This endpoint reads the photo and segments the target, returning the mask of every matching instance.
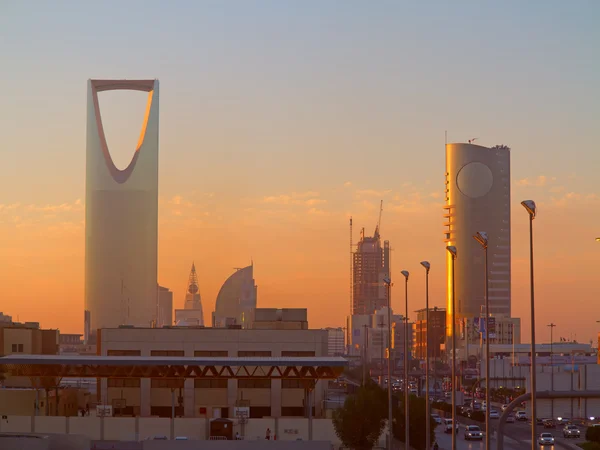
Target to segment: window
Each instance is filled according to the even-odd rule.
[[[107,352],[107,356],[141,356],[141,351],[139,350],[108,350]]]
[[[271,379],[238,379],[238,388],[251,389],[271,389]]]
[[[271,351],[238,351],[238,357],[270,357],[271,355]]]
[[[301,386],[301,381],[297,379],[282,379],[281,384],[282,389],[294,389],[303,388],[302,384]]]
[[[282,351],[282,357],[314,357],[316,352],[312,351]]]
[[[151,387],[154,388],[184,388],[184,379],[151,379]]]
[[[194,379],[194,387],[204,389],[226,389],[228,386],[228,379]]]
[[[140,378],[109,378],[107,381],[107,387],[122,388],[126,387],[139,388],[140,386]]]
[[[228,352],[223,350],[198,350],[194,351],[194,356],[197,357],[226,357],[228,356]]]
[[[18,351],[17,348],[17,344],[12,344],[12,352],[15,353]]]
[[[308,409],[303,406],[297,406],[293,407],[282,407],[281,410],[281,415],[284,417],[303,417],[307,414],[308,410]],[[315,409],[313,406],[312,411],[313,409],[313,418],[315,414]]]
[[[261,407],[251,406],[250,409],[250,415],[249,413],[250,418],[260,418],[267,417],[271,416],[271,407]]]
[[[152,350],[151,352],[151,356],[157,356],[176,357],[183,357],[184,355],[184,351],[182,350]]]
[[[23,353],[24,349],[23,348],[23,344],[18,344],[18,352]]]

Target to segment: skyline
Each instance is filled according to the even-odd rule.
[[[327,5],[302,8],[262,2],[269,7],[191,5],[186,16],[181,6],[148,8],[133,24],[125,13],[112,22],[111,7],[101,12],[83,4],[67,12],[42,4],[30,11],[15,3],[0,6],[0,50],[9,62],[0,79],[7,88],[0,111],[0,133],[5,163],[0,166],[0,281],[4,287],[2,310],[8,314],[68,332],[83,331],[83,297],[85,153],[85,83],[88,78],[149,76],[162,79],[159,196],[159,283],[173,290],[176,308],[181,308],[189,262],[196,260],[206,316],[213,310],[218,288],[234,269],[254,261],[261,307],[308,307],[311,327],[343,326],[348,309],[348,216],[353,215],[356,243],[360,228],[372,229],[377,221],[379,201],[383,199],[382,237],[392,243],[392,277],[398,282],[400,269],[410,270],[410,310],[424,307],[424,275],[418,261],[431,260],[431,305],[445,307],[443,221],[444,131],[448,129],[448,142],[464,142],[476,136],[480,145],[507,144],[512,150],[512,207],[520,208],[521,199],[535,199],[540,212],[534,223],[538,341],[548,341],[547,323],[556,322],[555,336],[568,337],[577,330],[580,343],[596,336],[600,290],[594,268],[600,263],[599,223],[600,190],[596,181],[600,155],[594,151],[600,136],[594,122],[600,112],[600,90],[594,82],[600,63],[592,58],[600,41],[600,31],[594,28],[600,7],[591,1],[567,6],[547,1],[543,10],[510,2],[504,7],[454,8],[440,3],[435,17],[426,6],[367,8],[351,1],[342,11]],[[143,114],[136,96],[100,98],[111,153],[117,162],[130,159]],[[519,208],[512,215],[513,316],[523,318],[522,336],[528,336],[528,277],[527,216]],[[166,30],[160,38],[143,32],[160,19]],[[391,288],[395,309],[401,311],[402,288]],[[106,38],[97,31],[110,22],[112,33]],[[509,25],[500,34],[488,33],[491,26]],[[452,26],[453,20],[470,23],[464,30]],[[148,58],[148,48],[155,48],[155,59]],[[35,285],[28,284],[36,271]]]

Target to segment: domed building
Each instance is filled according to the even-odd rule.
[[[244,328],[249,318],[250,312],[257,307],[257,288],[253,275],[253,264],[244,268],[240,268],[227,279],[222,286],[217,296],[215,310],[213,314],[213,327],[223,328],[233,325],[238,325]]]

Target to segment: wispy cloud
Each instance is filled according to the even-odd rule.
[[[534,178],[525,178],[521,179],[516,182],[517,186],[532,186],[541,187],[545,186],[550,183],[556,181],[556,177],[548,177],[544,175],[539,176]]]
[[[311,206],[319,204],[326,203],[326,200],[318,198],[321,195],[317,192],[311,191],[299,193],[294,192],[290,194],[283,194],[263,197],[261,203],[280,205],[300,205]]]
[[[575,204],[588,204],[592,203],[595,204],[600,203],[600,197],[596,194],[592,193],[588,194],[584,194],[575,192],[569,192],[560,197],[551,197],[551,205],[557,207],[566,207]]]
[[[360,190],[356,190],[355,194],[356,194],[357,197],[384,197],[392,192],[392,190],[381,190],[367,189],[364,189]]]
[[[352,186],[352,182],[348,181],[347,180],[344,184],[344,187],[350,187]]]

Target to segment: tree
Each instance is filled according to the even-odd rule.
[[[427,420],[426,413],[426,407],[425,398],[422,397],[410,396],[409,401],[409,424],[410,446],[417,450],[426,450],[426,433],[425,420]],[[404,402],[402,401],[395,410],[393,415],[394,419],[393,429],[394,437],[405,443],[405,425]],[[434,430],[437,424],[430,416],[430,441],[432,445],[435,440],[435,435]]]
[[[334,411],[333,418],[334,429],[344,446],[357,450],[370,450],[375,445],[385,426],[387,415],[387,401],[386,392],[374,383],[367,383],[366,387],[362,385],[355,394],[347,397],[343,406]]]

